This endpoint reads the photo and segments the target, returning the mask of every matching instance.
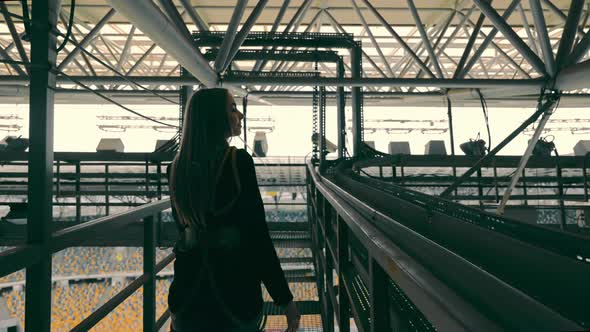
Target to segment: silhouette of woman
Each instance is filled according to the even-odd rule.
[[[180,235],[175,247],[174,279],[169,289],[168,302],[172,317],[172,331],[183,332],[221,331],[242,332],[259,331],[262,315],[261,281],[265,285],[275,304],[283,308],[288,322],[288,332],[294,332],[298,328],[300,316],[285,278],[267,228],[263,204],[258,186],[252,157],[246,150],[228,146],[228,138],[241,135],[241,121],[244,115],[237,110],[234,99],[226,89],[202,89],[194,93],[187,105],[179,151],[167,169],[170,191],[172,210]]]

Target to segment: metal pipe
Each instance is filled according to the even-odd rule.
[[[209,87],[214,87],[217,82],[217,77],[215,73],[201,54],[198,48],[189,40],[177,33],[175,28],[157,7],[150,1],[140,1],[108,0],[109,4],[123,15],[128,18],[130,22],[136,26],[153,40],[157,44],[176,59],[180,64],[195,76],[198,81]]]
[[[543,86],[544,81],[540,79],[523,79],[519,80],[507,79],[439,79],[393,78],[329,78],[325,77],[315,78],[286,77],[277,78],[269,77],[241,77],[225,78],[224,83],[240,85],[265,85],[274,86],[278,85],[289,86],[325,86],[384,87],[429,87],[452,88],[502,88],[506,89],[514,87],[538,89]],[[175,86],[200,84],[200,80],[193,77],[176,77],[162,76],[158,77],[144,76],[135,76],[132,81],[144,85],[166,85]],[[83,84],[129,84],[128,80],[124,77],[114,76],[70,76]],[[0,85],[28,85],[29,79],[25,76],[0,76]],[[57,76],[57,84],[72,84],[71,80],[62,76]],[[578,77],[566,71],[571,78]]]
[[[456,78],[463,78],[469,71],[487,48],[491,42],[492,42],[498,31],[498,28],[493,28],[481,44],[464,68],[462,68],[459,74]],[[520,3],[520,0],[513,0],[501,17],[505,20],[507,20]]]
[[[246,8],[248,0],[239,0],[234,10],[229,23],[221,45],[216,59],[214,65],[214,70],[218,73],[222,72],[225,63],[230,51],[235,38],[238,26],[239,25]]]
[[[268,2],[268,0],[260,0],[256,6],[252,11],[248,18],[237,35],[229,53],[222,68],[222,72],[227,69],[229,65],[234,58],[236,54],[256,22],[262,11]]]
[[[208,25],[202,18],[198,13],[195,8],[193,8],[190,2],[190,0],[179,0],[181,4],[193,22],[200,31],[206,31],[210,30]]]
[[[503,216],[505,207],[511,195],[512,191],[515,187],[528,161],[531,156],[536,145],[547,123],[553,112],[549,110],[552,108],[548,107],[544,113],[538,125],[535,129],[535,131],[522,157],[514,174],[511,179],[510,183],[506,189],[499,205],[497,208],[496,213]]]
[[[71,51],[69,55],[64,58],[57,68],[58,71],[62,71],[81,51],[81,49],[86,47],[98,34],[101,29],[116,12],[114,8],[107,12],[107,13],[94,27],[80,42],[78,47]]]
[[[429,56],[431,62],[434,66],[439,78],[444,78],[444,75],[441,69],[440,65],[430,42],[427,34],[421,21],[420,17],[413,0],[406,0],[417,27],[424,44]]]
[[[486,0],[473,0],[474,4],[480,9],[498,30],[502,32],[504,36],[527,60],[533,67],[537,71],[542,74],[546,74],[545,65],[543,62],[522,40],[506,22]]]
[[[535,25],[541,48],[547,72],[551,77],[554,77],[556,73],[556,67],[555,60],[553,56],[553,52],[547,31],[547,29],[542,7],[539,0],[530,0],[530,5]]]
[[[183,34],[186,38],[190,39],[191,35],[183,19],[172,0],[159,0],[159,2],[166,15],[170,21],[180,34]]]
[[[567,19],[565,25],[560,42],[558,50],[556,57],[557,66],[557,70],[561,70],[566,64],[572,49],[575,39],[576,31],[578,27],[582,12],[584,4],[584,0],[572,0],[568,13]]]
[[[132,26],[129,33],[122,52],[116,67],[117,71],[121,70],[122,66],[127,59],[136,28],[135,26]]]
[[[547,7],[555,13],[562,21],[566,22],[567,18],[565,14],[556,6],[551,1],[547,0],[543,0]],[[576,34],[581,38],[586,34],[583,29],[583,27],[576,27]],[[572,0],[572,2],[581,1],[579,0]]]
[[[576,64],[583,59],[586,54],[590,49],[590,33],[587,33],[580,41],[575,47],[568,59],[567,63],[568,65],[572,65]]]
[[[434,78],[435,76],[425,63],[418,57],[415,53],[407,44],[403,39],[389,24],[383,17],[372,5],[368,0],[363,0],[370,11],[374,14],[384,27],[404,49],[424,71],[427,75]]]

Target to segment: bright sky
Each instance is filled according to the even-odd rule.
[[[55,114],[54,151],[95,151],[100,138],[122,138],[126,152],[149,152],[154,150],[156,139],[168,139],[174,135],[169,132],[159,132],[152,129],[129,129],[125,132],[104,132],[99,129],[98,125],[110,124],[153,125],[146,121],[106,121],[97,119],[97,115],[131,115],[113,105],[63,105],[57,104]],[[274,126],[274,130],[267,134],[269,156],[305,156],[311,149],[312,116],[311,107],[263,107],[249,106],[248,117],[264,118],[271,117],[272,121],[250,121],[249,126]],[[372,133],[366,131],[365,140],[375,141],[377,149],[386,152],[389,141],[409,141],[413,154],[423,154],[425,144],[430,140],[445,140],[447,150],[450,154],[449,133],[422,133],[415,131],[408,133],[387,133],[383,130]],[[487,134],[481,108],[455,108],[453,112],[456,148],[457,153],[461,154],[459,144],[477,136],[478,131],[487,142]],[[365,119],[432,120],[446,120],[446,108],[442,104],[440,108],[431,108],[369,107],[365,108]],[[497,144],[535,110],[533,109],[512,109],[491,107],[489,111],[492,145]],[[28,138],[28,105],[0,104],[0,116],[17,114],[22,120],[0,119],[0,136],[9,135],[22,135]],[[553,133],[558,150],[561,155],[573,153],[573,147],[579,140],[590,139],[590,131],[584,134],[573,134],[567,131]],[[178,117],[178,108],[174,106],[131,105],[132,109],[150,116]],[[590,119],[590,115],[584,109],[558,109],[552,119]],[[522,155],[529,137],[521,134],[500,153],[506,155]],[[336,143],[336,115],[334,107],[328,107],[327,120],[327,138]],[[365,127],[428,127],[428,124],[406,123],[383,123],[379,124],[367,123]],[[16,124],[22,126],[21,131],[9,133],[2,131],[3,125]],[[253,145],[254,132],[248,132],[249,145]],[[241,141],[234,137],[235,145],[242,146]],[[572,126],[567,124],[552,124],[552,126]],[[347,109],[349,117],[351,109]]]

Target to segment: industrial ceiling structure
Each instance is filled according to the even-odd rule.
[[[363,86],[366,105],[442,106],[448,94],[457,105],[479,105],[479,98],[474,89],[480,89],[489,103],[501,107],[534,106],[541,87],[552,86],[564,91],[562,106],[585,106],[588,90],[588,51],[590,47],[589,21],[590,3],[582,1],[532,0],[430,0],[286,0],[248,1],[206,0],[147,1],[140,3],[111,0],[77,0],[75,4],[70,40],[58,54],[57,69],[95,90],[127,103],[150,103],[167,102],[152,92],[131,83],[139,83],[163,96],[176,96],[183,82],[216,84],[218,75],[230,65],[233,70],[260,72],[320,72],[322,84],[335,94],[336,86]],[[238,48],[248,32],[350,33],[362,45],[362,76],[351,80],[351,59],[348,51],[319,45],[317,49],[336,52],[343,57],[346,80],[338,79],[336,63],[269,60],[259,61],[235,57],[238,50],[259,50],[263,47],[244,45]],[[0,30],[1,57],[16,62],[0,66],[0,94],[4,103],[27,102],[28,69],[17,62],[27,62],[30,55],[21,1],[2,2],[3,21]],[[284,81],[244,80],[224,81],[240,88],[241,92],[262,98],[252,101],[286,105],[308,105],[310,98],[310,79]],[[63,76],[58,75],[56,103],[101,102],[100,97]],[[203,59],[210,47],[189,45],[192,32],[227,31],[230,37],[224,43],[233,41],[234,48],[223,46],[216,58]],[[58,27],[61,34],[68,33],[71,8],[69,1],[62,1]],[[180,79],[180,66],[187,68],[195,80]],[[311,49],[294,46],[276,49],[304,51]],[[165,34],[174,31],[174,39]],[[177,52],[182,46],[187,53]]]

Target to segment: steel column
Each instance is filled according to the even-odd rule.
[[[248,96],[244,96],[244,98],[242,100],[242,104],[243,110],[242,108],[243,116],[243,125],[244,145],[244,149],[246,149],[248,145],[247,144],[247,130],[248,132],[247,123],[247,118],[248,100]]]
[[[362,92],[360,86],[352,86],[352,124],[353,152],[353,156],[358,156],[362,142],[362,130],[363,126],[362,119],[362,102],[361,97]],[[351,75],[353,79],[358,79],[361,77],[362,63],[362,49],[360,44],[350,49],[352,70]]]
[[[53,140],[55,74],[50,71],[50,67],[55,66],[57,56],[56,49],[56,36],[50,32],[57,27],[57,21],[61,0],[33,0],[32,5],[31,71],[30,84],[29,132],[30,144],[28,156],[28,203],[27,244],[39,246],[41,258],[38,262],[27,269],[26,276],[25,323],[28,331],[49,332],[51,327],[51,293],[52,257],[50,247],[53,216],[52,206],[53,198]]]
[[[507,23],[486,0],[473,0],[474,4],[481,10],[497,29],[501,31],[506,39],[522,54],[533,67],[536,70],[540,73],[545,74],[546,72],[545,65],[541,59],[529,48]]]
[[[519,3],[518,8],[525,30],[526,31],[528,40],[533,51],[538,53],[539,51],[538,47],[535,41],[535,38],[532,32],[532,30],[525,12],[523,8],[522,3]]]
[[[224,65],[229,54],[233,43],[236,36],[236,32],[246,8],[248,0],[238,0],[237,4],[234,10],[227,28],[223,41],[221,45],[216,59],[214,64],[214,68],[217,73],[222,72]]]
[[[62,71],[81,51],[81,49],[86,47],[98,34],[102,28],[116,12],[116,9],[111,9],[94,27],[88,34],[86,34],[84,38],[80,41],[79,46],[75,47],[67,57],[58,65],[57,70]]]
[[[144,227],[143,260],[143,274],[148,276],[143,286],[143,332],[155,332],[156,314],[156,252],[155,254],[156,239],[155,216],[152,215],[143,219]]]
[[[439,64],[438,59],[435,54],[427,34],[425,30],[413,0],[407,0],[407,3],[416,25],[424,44],[429,56],[430,60],[434,67],[439,77],[440,78],[444,78],[444,75]]]
[[[346,95],[343,86],[339,86],[336,91],[337,97],[337,120],[338,136],[337,140],[338,150],[338,158],[341,158],[345,156],[346,142],[346,120],[345,111]],[[342,59],[340,59],[337,64],[337,77],[342,79],[344,76],[344,64]]]

